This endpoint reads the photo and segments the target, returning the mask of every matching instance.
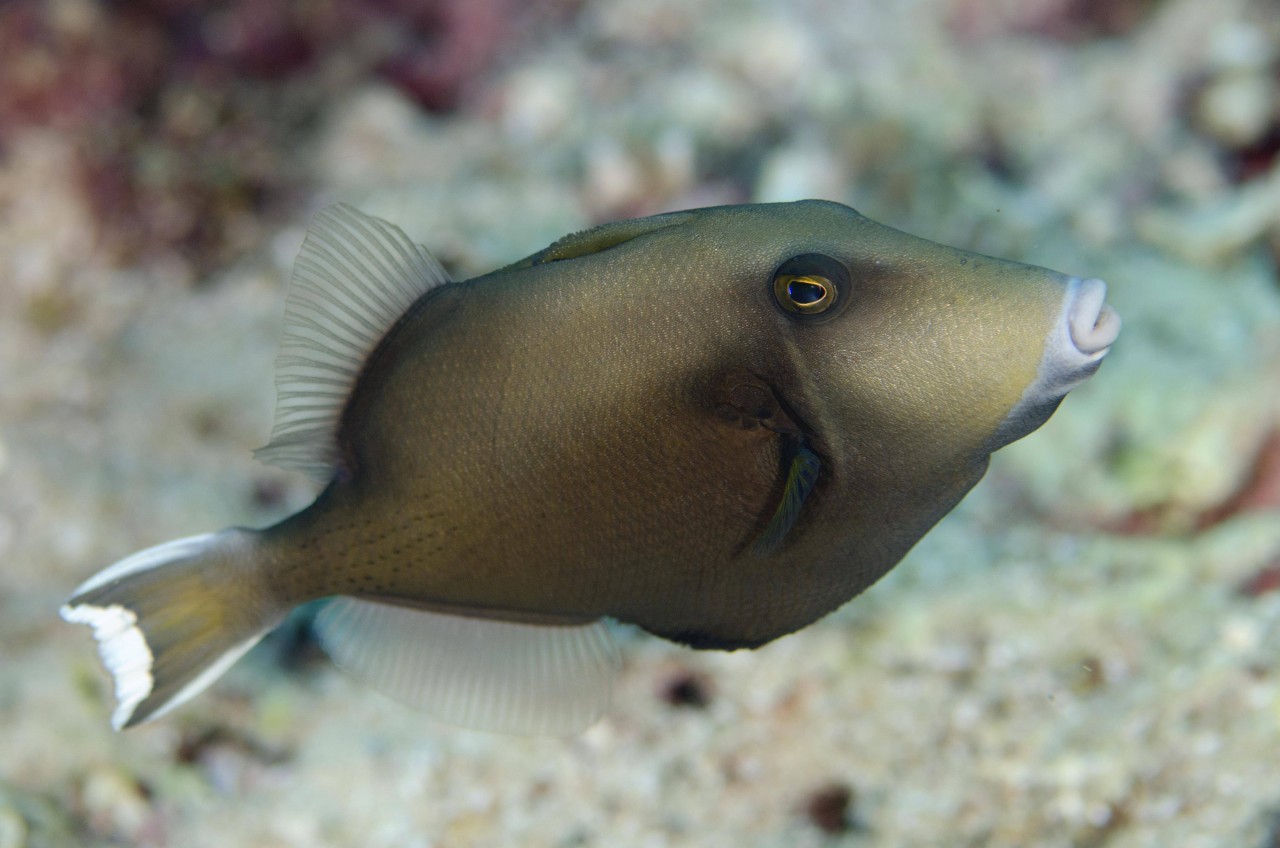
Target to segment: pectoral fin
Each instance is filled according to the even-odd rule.
[[[801,511],[817,480],[821,465],[818,455],[808,447],[805,428],[765,381],[746,370],[733,370],[725,376],[719,387],[716,414],[724,422],[746,429],[761,428],[777,435],[782,440],[782,466],[785,479],[780,499],[768,523],[751,545],[752,552],[764,556],[774,553],[782,544],[800,516]]]
[[[794,437],[789,440],[790,458],[787,469],[785,482],[780,501],[771,518],[752,546],[754,553],[763,556],[771,554],[780,547],[799,517],[804,504],[818,478],[821,464],[818,456],[805,445],[802,437]]]

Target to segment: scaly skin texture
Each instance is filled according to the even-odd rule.
[[[697,647],[751,647],[796,630],[837,607],[876,581],[979,480],[988,462],[985,443],[1034,378],[1048,333],[1060,314],[1066,278],[1054,272],[943,247],[879,225],[838,204],[811,202],[681,212],[572,237],[508,269],[430,292],[405,315],[369,360],[344,414],[340,435],[346,467],[313,506],[258,537],[268,585],[284,606],[335,593],[380,598],[509,618],[587,620],[607,614]],[[783,494],[787,434],[724,412],[733,380],[746,380],[777,401],[823,462],[816,485],[782,546],[765,556],[751,548]],[[775,270],[794,255],[829,255],[847,267],[850,279],[830,317],[800,320],[776,306],[772,284]]]

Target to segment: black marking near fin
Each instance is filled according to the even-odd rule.
[[[654,635],[696,650],[715,650],[722,651],[755,650],[770,642],[781,633],[763,638],[746,639],[716,635],[707,631],[698,630],[665,631],[649,630]]]
[[[818,456],[805,445],[803,438],[797,437],[791,440],[792,451],[781,499],[772,517],[752,546],[752,550],[758,555],[767,556],[778,549],[798,519],[804,502],[812,491],[819,474],[821,463]]]

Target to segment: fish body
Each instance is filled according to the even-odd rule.
[[[805,626],[873,584],[982,477],[992,451],[1040,426],[1067,392],[1094,372],[1120,328],[1101,283],[938,245],[875,223],[838,203],[807,201],[693,210],[608,225],[567,238],[505,269],[455,284],[394,226],[343,207],[320,213],[301,252],[287,304],[276,428],[262,458],[309,472],[326,485],[313,505],[272,528],[231,530],[147,549],[92,579],[64,606],[64,618],[91,624],[117,683],[117,727],[155,716],[195,694],[298,603],[338,596],[320,619],[321,640],[340,664],[382,689],[451,721],[505,730],[565,732],[589,723],[603,710],[616,658],[600,619],[611,617],[696,648],[754,648]]]

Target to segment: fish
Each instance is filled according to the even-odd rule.
[[[1093,375],[1121,331],[1104,282],[943,246],[874,222],[844,204],[811,201],[702,208],[610,223],[565,237],[517,263],[459,282],[397,226],[342,204],[320,210],[307,232],[290,280],[276,374],[277,403],[270,441],[257,458],[311,476],[321,488],[310,506],[268,528],[232,528],[164,543],[126,557],[80,585],[61,609],[64,620],[89,626],[114,684],[116,730],[163,716],[207,687],[299,605],[328,598],[313,627],[333,661],[369,686],[445,722],[500,732],[571,735],[605,714],[620,661],[612,620],[696,649],[754,649],[819,620],[879,580],[979,481],[993,452],[1043,425],[1067,393]]]

